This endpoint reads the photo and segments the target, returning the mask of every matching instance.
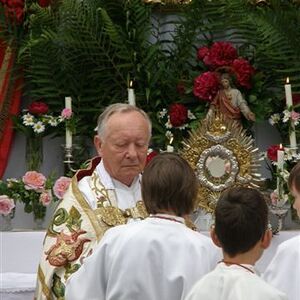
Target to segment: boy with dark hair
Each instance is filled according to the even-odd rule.
[[[209,238],[188,228],[185,223],[184,217],[191,213],[194,207],[198,188],[197,179],[194,172],[187,162],[178,155],[171,153],[163,153],[154,157],[147,166],[142,177],[142,197],[147,210],[151,214],[145,220],[115,227],[107,231],[94,253],[86,259],[83,265],[69,280],[66,290],[66,299],[75,300],[83,299],[116,300],[182,300],[197,280],[213,269],[221,255]]]
[[[193,288],[186,300],[194,300],[198,299],[213,300],[259,300],[279,300],[287,299],[285,295],[270,286],[261,279],[255,274],[254,265],[261,256],[263,252],[269,245],[272,237],[272,233],[268,228],[268,209],[263,196],[258,190],[242,187],[235,187],[223,192],[217,203],[215,214],[215,227],[212,228],[211,235],[212,239],[216,245],[222,248],[224,258],[217,266],[215,270],[203,277]]]

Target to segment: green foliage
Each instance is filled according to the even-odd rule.
[[[294,92],[300,92],[300,52],[299,45],[300,37],[299,24],[300,18],[299,7],[291,1],[271,0],[269,6],[256,6],[245,0],[194,1],[175,13],[164,13],[138,0],[125,1],[117,0],[91,0],[87,1],[65,0],[48,9],[43,9],[33,4],[25,22],[25,40],[20,39],[19,62],[24,65],[26,89],[27,96],[33,101],[41,98],[54,108],[54,113],[63,109],[65,96],[71,96],[73,100],[73,108],[77,121],[77,135],[92,136],[98,114],[110,103],[127,101],[127,88],[130,80],[134,80],[137,105],[148,112],[153,122],[153,142],[162,148],[166,142],[165,134],[166,129],[157,119],[157,112],[176,102],[185,104],[199,118],[206,114],[208,103],[200,103],[192,94],[193,80],[205,67],[196,61],[196,51],[198,47],[211,44],[216,41],[229,41],[238,49],[239,55],[248,58],[257,71],[250,93],[246,92],[246,99],[259,120],[267,119],[274,112],[282,111],[285,104],[283,85],[286,77],[290,77]],[[1,36],[6,38],[11,35],[21,37],[12,28],[8,28]],[[186,89],[184,94],[180,94],[175,90],[178,82],[183,82]],[[196,127],[199,121],[193,121],[192,127]]]

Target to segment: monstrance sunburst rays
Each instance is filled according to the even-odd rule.
[[[199,180],[200,185],[198,193],[198,206],[208,212],[213,213],[218,199],[222,191],[229,187],[241,185],[256,188],[262,187],[263,179],[259,173],[260,161],[262,160],[259,156],[258,148],[255,147],[253,138],[249,136],[239,122],[230,120],[218,112],[216,112],[200,122],[198,129],[190,132],[189,138],[183,141],[183,148],[180,152],[181,156],[187,160],[195,171]],[[208,161],[218,159],[222,164],[222,169],[224,166],[224,172],[219,176],[212,176],[208,166]]]

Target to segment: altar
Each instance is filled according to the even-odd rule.
[[[36,273],[42,249],[42,245],[45,234],[45,231],[13,231],[9,232],[0,232],[1,246],[0,269],[0,300],[22,300],[33,299],[36,279]],[[273,256],[279,244],[288,239],[300,234],[300,230],[292,230],[290,231],[283,231],[273,237],[271,245],[264,253],[263,257],[256,263],[256,269],[261,273],[263,273]],[[208,236],[209,232],[204,232],[204,234]]]

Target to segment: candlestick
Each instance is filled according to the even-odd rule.
[[[67,125],[66,128],[66,137],[65,135],[66,141],[66,148],[71,148],[72,146],[72,133],[70,129],[69,129]],[[65,97],[65,108],[67,108],[71,110],[72,110],[72,101],[71,97]]]
[[[291,121],[291,128],[289,137],[290,139],[290,145],[291,149],[297,150],[297,146],[296,135],[294,121]]]
[[[282,149],[282,145],[280,145],[280,149],[278,149],[277,154],[277,171],[278,175],[277,180],[277,189],[279,200],[279,201],[282,200],[281,197],[281,179],[279,175],[283,170],[284,168],[284,151]]]
[[[134,89],[132,87],[133,83],[131,80],[129,85],[128,92],[128,103],[131,105],[135,106],[136,104],[135,100],[135,96]]]
[[[167,145],[167,152],[174,152],[174,147],[170,145]]]

